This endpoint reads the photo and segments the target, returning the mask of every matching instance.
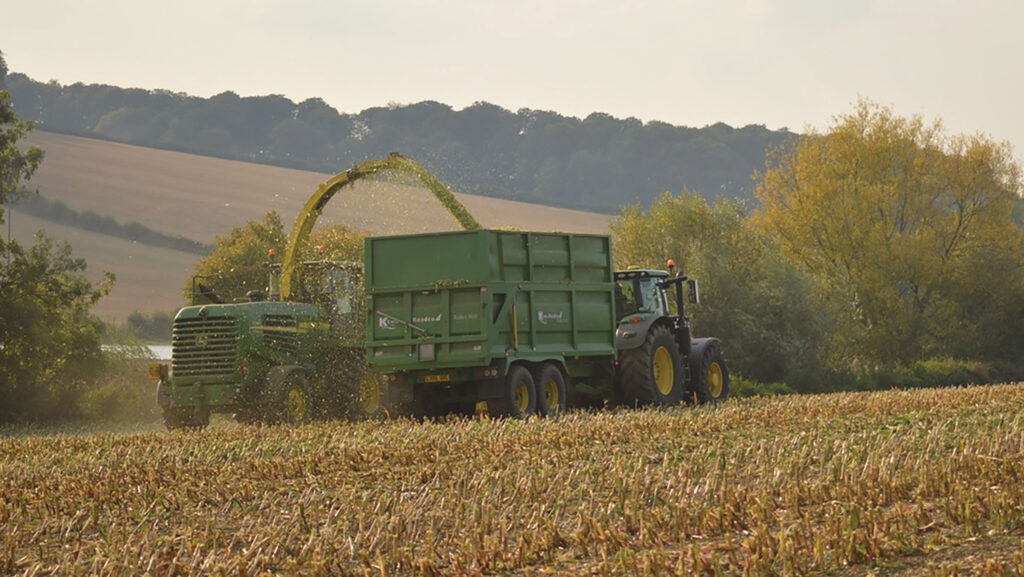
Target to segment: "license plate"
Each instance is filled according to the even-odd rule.
[[[450,382],[450,374],[431,374],[425,376],[424,381],[427,383],[431,383]]]

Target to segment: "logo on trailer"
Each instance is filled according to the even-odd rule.
[[[413,317],[412,321],[415,323],[428,322],[440,322],[442,317],[442,313],[439,313],[435,316],[429,316]]]
[[[386,330],[396,330],[399,328],[399,324],[398,320],[388,316],[378,316],[378,325],[381,329]]]
[[[565,323],[566,321],[564,317],[564,311],[556,313],[547,313],[543,311],[538,311],[538,321],[542,324],[547,324],[552,321],[556,323]]]

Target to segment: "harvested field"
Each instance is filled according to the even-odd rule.
[[[80,574],[519,575],[560,574],[885,575],[1024,574],[1024,384],[998,386],[741,400],[715,408],[579,413],[552,420],[328,423],[298,428],[220,426],[189,433],[113,433],[7,437],[0,440],[0,532],[3,540],[0,574]]]
[[[208,243],[250,220],[260,220],[269,210],[278,210],[289,230],[299,210],[315,189],[332,175],[199,156],[45,132],[36,130],[27,141],[47,151],[45,160],[29,185],[48,198],[62,201],[72,209],[110,216],[123,223],[138,221],[151,229]],[[96,235],[85,242],[76,230],[15,214],[14,235],[27,240],[41,227],[52,237],[71,242],[75,255],[87,259],[94,279],[102,278],[102,270],[111,270],[119,277],[114,293],[100,302],[94,311],[105,320],[121,320],[134,311],[174,311],[181,305],[180,291],[198,259],[192,254],[170,259],[151,246],[131,246],[130,241]],[[425,188],[378,182],[361,182],[337,196],[327,207],[318,227],[340,224],[375,234],[409,233],[456,229],[455,221]],[[571,232],[606,233],[610,216],[461,194],[457,197],[484,226]],[[130,250],[147,254],[152,249],[152,262],[161,264],[157,279],[134,265],[148,259],[117,257]]]

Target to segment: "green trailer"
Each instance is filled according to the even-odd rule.
[[[519,417],[556,414],[569,405],[593,405],[609,401],[631,404],[677,404],[689,396],[706,402],[724,399],[728,392],[728,374],[716,339],[690,339],[689,322],[683,313],[682,286],[689,282],[694,297],[697,284],[664,271],[614,271],[610,238],[604,235],[475,230],[458,232],[367,238],[365,254],[365,290],[367,302],[367,362],[372,371],[380,373],[386,401],[401,411],[417,414],[473,411],[483,401],[491,414]],[[676,312],[672,312],[668,297],[675,286]]]

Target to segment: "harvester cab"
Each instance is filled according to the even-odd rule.
[[[363,266],[362,262],[344,261],[307,261],[301,264],[303,272],[299,278],[298,290],[294,291],[289,300],[319,305],[330,314],[332,335],[345,337],[355,334],[360,334],[364,327],[361,313],[363,274]],[[281,300],[280,281],[282,266],[278,263],[271,263],[270,268],[269,293],[270,300]]]

